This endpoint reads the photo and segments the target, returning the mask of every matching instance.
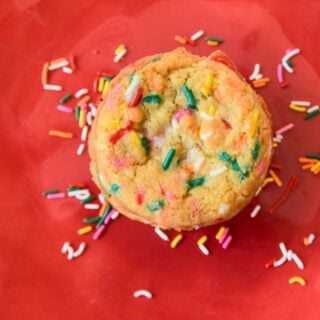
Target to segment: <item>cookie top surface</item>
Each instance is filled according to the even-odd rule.
[[[128,217],[165,228],[185,229],[217,223],[229,219],[241,210],[253,197],[265,178],[271,156],[272,134],[270,116],[263,100],[240,75],[224,64],[229,61],[223,53],[217,52],[208,58],[195,56],[180,48],[168,53],[144,58],[125,68],[111,81],[108,92],[103,95],[90,136],[89,149],[91,160],[91,169],[94,179],[104,194],[117,209]]]

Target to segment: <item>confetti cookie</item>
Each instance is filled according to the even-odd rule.
[[[108,92],[104,93],[98,108],[98,112],[90,134],[89,149],[91,160],[91,170],[94,180],[110,203],[119,211],[130,218],[166,229],[187,230],[199,226],[204,226],[222,222],[234,216],[249,203],[264,180],[270,162],[272,138],[271,118],[263,99],[245,82],[230,59],[219,50],[207,57],[196,56],[180,48],[171,52],[144,58],[124,68],[111,82]]]

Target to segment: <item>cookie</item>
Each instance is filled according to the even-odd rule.
[[[230,59],[222,51],[217,51],[208,57],[199,57],[179,48],[170,52],[144,58],[124,68],[110,83],[109,91],[102,96],[91,132],[89,141],[90,165],[93,178],[104,195],[114,207],[127,217],[166,229],[188,230],[198,226],[212,225],[229,219],[238,213],[248,204],[262,184],[267,172],[272,152],[272,140],[271,117],[264,101],[241,76]]]

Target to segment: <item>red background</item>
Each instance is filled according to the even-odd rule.
[[[320,273],[319,238],[311,247],[304,247],[302,238],[312,232],[319,235],[319,178],[301,170],[297,158],[311,152],[319,153],[320,116],[306,122],[302,120],[303,115],[289,111],[287,107],[290,100],[310,100],[314,104],[319,103],[320,48],[319,44],[320,8],[318,1],[264,1],[262,6],[253,1],[170,1],[60,1],[15,0],[0,2],[0,26],[1,144],[0,160],[1,176],[0,202],[1,208],[0,259],[0,319],[218,319],[319,319],[320,285]],[[90,235],[79,237],[76,230],[82,226],[82,218],[91,214],[73,199],[50,201],[41,197],[41,191],[53,187],[63,190],[71,183],[84,182],[97,192],[90,179],[87,153],[79,158],[75,153],[79,142],[79,131],[71,116],[59,112],[55,109],[59,99],[64,93],[85,87],[91,88],[95,72],[100,69],[116,73],[121,67],[145,55],[170,50],[178,45],[172,38],[177,34],[190,35],[202,28],[210,35],[222,37],[226,41],[220,48],[230,55],[246,77],[250,74],[256,61],[261,63],[263,74],[273,79],[267,88],[259,89],[272,111],[275,129],[293,121],[295,128],[286,134],[283,142],[277,149],[274,160],[284,166],[280,173],[285,184],[293,174],[298,175],[298,185],[285,204],[273,215],[266,211],[283,190],[271,184],[241,214],[226,224],[235,238],[229,250],[222,250],[214,238],[218,226],[185,233],[183,242],[173,251],[168,244],[157,237],[152,228],[122,217],[115,221],[99,241],[93,241]],[[64,86],[66,91],[61,93],[43,91],[41,87],[41,71],[43,62],[74,53],[78,58],[79,70],[72,76],[56,72],[51,80]],[[295,73],[287,77],[289,87],[281,90],[276,81],[276,66],[288,47],[300,47],[303,53],[294,59]],[[282,240],[299,254],[305,263],[306,269],[301,271],[291,262],[279,268],[266,270],[263,264],[274,257],[279,257],[278,244]],[[67,239],[77,246],[82,240],[88,243],[88,249],[81,258],[69,262],[60,252],[61,246]],[[48,137],[49,129],[71,130],[78,135],[71,141]],[[122,42],[128,46],[128,56],[119,64],[113,64],[113,50]],[[212,254],[206,258],[197,248],[196,241],[203,233],[209,236],[208,246]],[[147,288],[155,294],[154,300],[132,298],[132,293],[139,288]],[[288,285],[288,278],[299,274],[309,282],[306,287]],[[196,47],[188,48],[195,53],[207,56],[211,51],[202,39]],[[258,202],[263,208],[255,219],[249,218],[249,213]],[[168,232],[172,238],[176,232]]]

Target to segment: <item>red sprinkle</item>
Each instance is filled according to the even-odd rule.
[[[280,87],[284,88],[288,86],[288,83],[286,82],[282,82],[281,84],[280,82]]]
[[[131,101],[128,106],[130,107],[134,107],[138,105],[142,97],[143,93],[143,87],[139,87],[136,91],[134,96],[132,100]]]
[[[273,162],[270,164],[270,168],[277,169],[279,170],[282,169],[282,166]]]
[[[72,68],[75,72],[76,68],[76,59],[74,55],[71,55],[69,59],[71,69]]]
[[[138,205],[141,205],[143,202],[144,198],[142,194],[138,193],[136,196],[136,201]]]
[[[231,124],[229,122],[222,118],[223,119],[221,119],[224,124],[226,128],[226,129],[231,130],[232,128]]]
[[[235,71],[235,69],[233,65],[230,60],[223,56],[214,56],[210,58],[213,60],[219,62],[225,65],[231,69],[231,70]]]
[[[265,264],[265,268],[267,268],[267,269],[273,266],[274,262],[278,260],[275,258],[274,258],[272,259]]]
[[[131,130],[132,130],[134,123],[131,121],[129,121],[126,127],[118,130],[113,134],[110,136],[109,141],[113,144],[114,144],[127,133]]]
[[[187,43],[188,44],[192,46],[195,46],[196,44],[196,42],[191,40],[191,39],[188,38],[186,39]]]

